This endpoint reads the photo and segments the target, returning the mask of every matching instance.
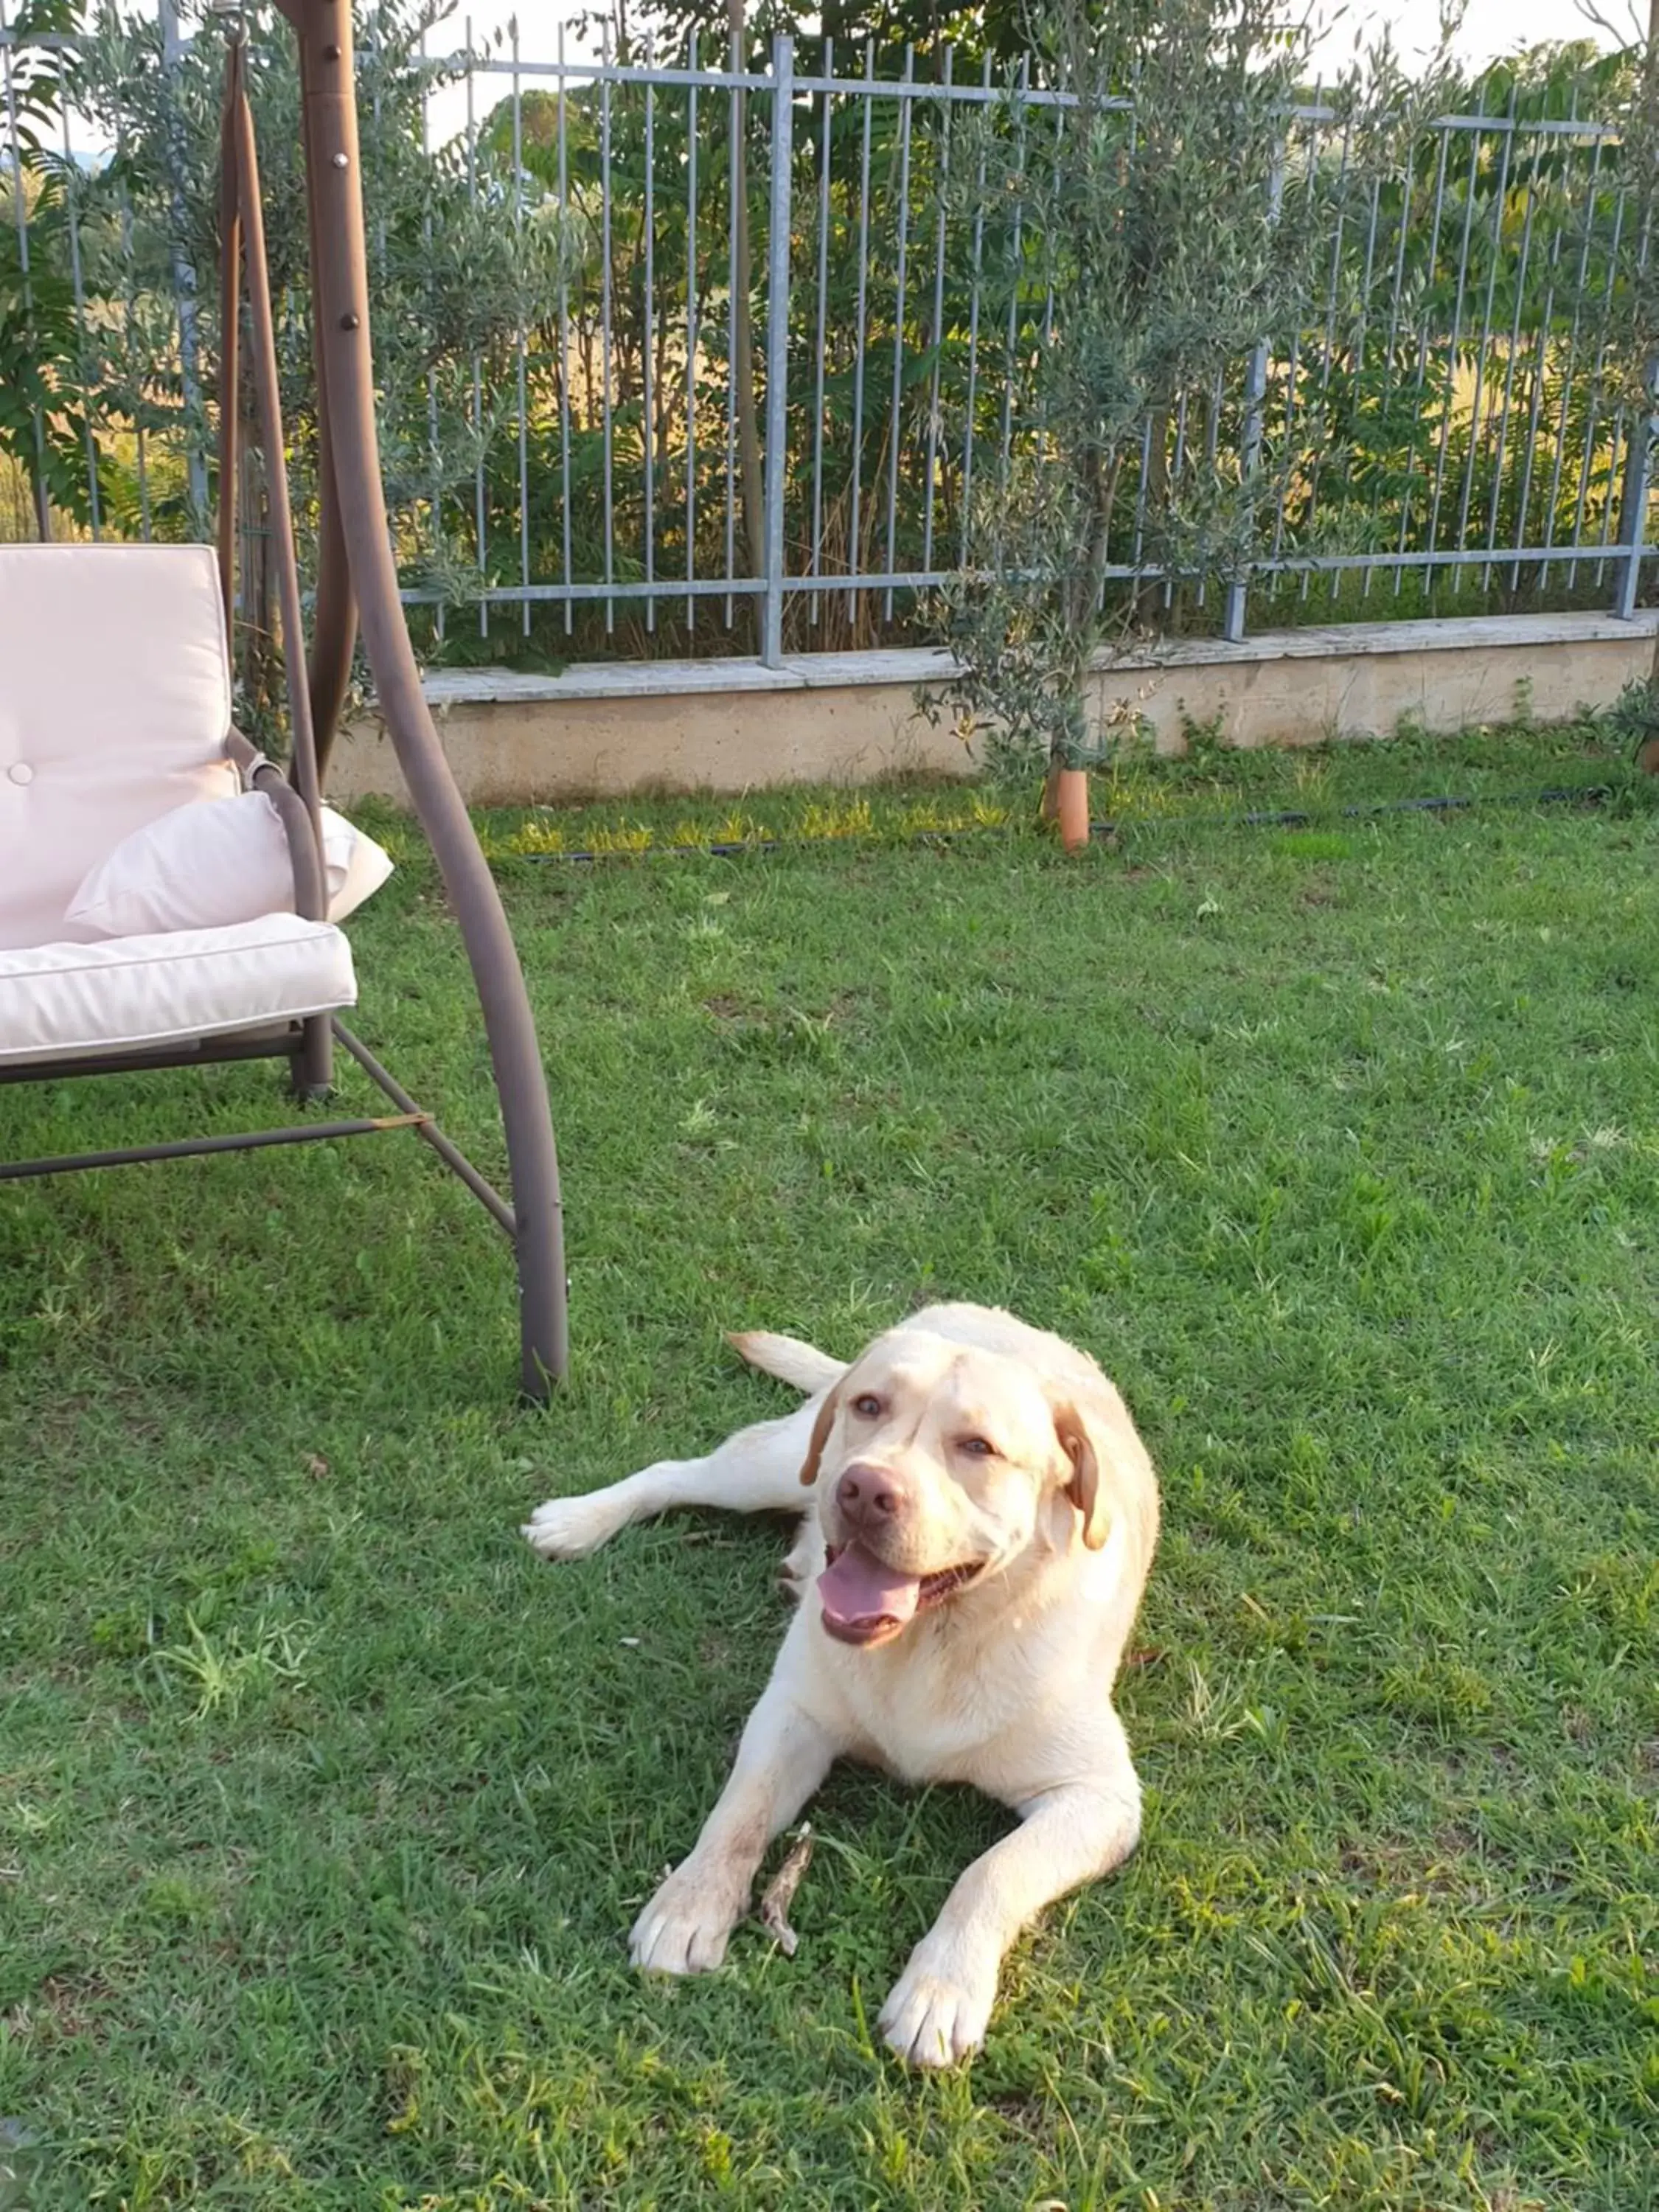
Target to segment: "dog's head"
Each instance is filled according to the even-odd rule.
[[[896,1638],[920,1614],[960,1599],[1034,1553],[1104,1544],[1109,1516],[1101,1482],[1100,1444],[1086,1416],[1017,1358],[902,1327],[878,1338],[848,1370],[820,1407],[800,1479],[814,1486],[829,1562],[819,1585],[825,1630],[842,1641],[870,1646]]]

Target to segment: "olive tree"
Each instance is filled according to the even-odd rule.
[[[1277,0],[1042,0],[1032,23],[1050,97],[1015,96],[988,111],[957,177],[966,178],[991,279],[985,306],[1016,332],[1024,386],[1021,422],[1006,422],[1002,454],[977,476],[967,561],[939,610],[958,672],[923,702],[983,747],[991,767],[1023,778],[1046,766],[1089,766],[1114,742],[1091,717],[1087,679],[1102,655],[1133,640],[1158,602],[1199,579],[1224,592],[1262,551],[1280,480],[1262,461],[1259,403],[1267,363],[1294,358],[1297,339],[1323,313],[1337,210],[1401,163],[1440,64],[1408,88],[1385,40],[1356,62],[1310,113],[1309,26]]]

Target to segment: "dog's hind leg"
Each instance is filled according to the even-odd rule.
[[[706,1456],[682,1461],[663,1460],[603,1490],[574,1498],[550,1500],[538,1508],[521,1532],[537,1552],[551,1559],[586,1557],[626,1526],[676,1507],[714,1507],[741,1512],[773,1511],[803,1513],[809,1504],[800,1480],[823,1395],[784,1417],[738,1431]]]

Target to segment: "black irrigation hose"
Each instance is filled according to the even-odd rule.
[[[1553,787],[1535,793],[1504,793],[1486,795],[1437,795],[1350,806],[1321,815],[1295,811],[1255,813],[1232,817],[1194,817],[1203,820],[1253,827],[1307,827],[1322,820],[1372,817],[1383,814],[1413,811],[1435,813],[1470,809],[1482,805],[1538,806],[1563,804],[1594,807],[1613,795],[1612,786]]]
[[[1348,806],[1320,813],[1297,810],[1178,817],[1184,824],[1200,827],[1306,828],[1325,822],[1411,812],[1443,813],[1492,805],[1522,807],[1562,805],[1595,807],[1615,795],[1612,785],[1548,787],[1541,792],[1483,795],[1436,795]],[[533,862],[592,865],[606,860],[685,856],[734,858],[837,842],[854,842],[864,832],[847,832],[811,840],[774,837],[691,845],[653,846],[640,853],[603,853],[587,849],[491,856],[526,860]],[[963,835],[984,834],[977,830],[913,830],[897,842],[949,846]],[[1090,839],[1103,841],[1115,835],[1120,826],[1109,819],[1090,823]]]

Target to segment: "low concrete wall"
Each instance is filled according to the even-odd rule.
[[[854,784],[904,769],[971,775],[974,758],[948,727],[933,727],[915,710],[916,687],[946,672],[945,655],[909,651],[793,658],[775,671],[738,660],[577,665],[554,678],[486,671],[433,672],[424,685],[453,774],[470,804],[512,805],[669,791],[727,793],[802,781]],[[1557,720],[1611,701],[1629,678],[1648,672],[1659,611],[1644,611],[1629,623],[1607,615],[1526,616],[1296,629],[1254,636],[1237,645],[1185,641],[1101,672],[1095,680],[1099,713],[1144,716],[1161,751],[1180,752],[1186,723],[1217,725],[1222,740],[1244,747],[1390,735],[1406,720],[1437,732],[1520,716]],[[407,799],[389,739],[372,715],[343,731],[330,776],[331,796]]]

